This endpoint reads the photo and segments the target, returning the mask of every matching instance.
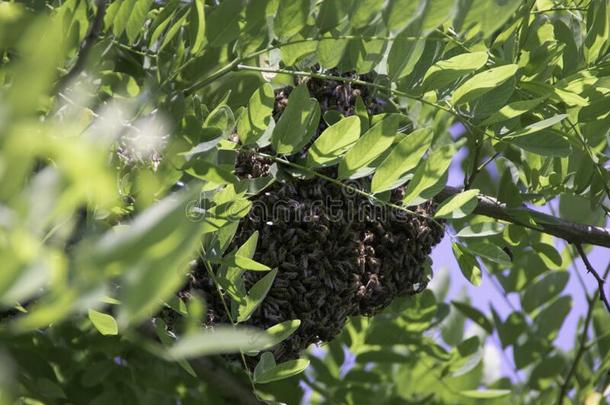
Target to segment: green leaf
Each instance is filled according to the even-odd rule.
[[[519,116],[525,113],[530,111],[535,108],[543,102],[547,98],[543,97],[527,100],[522,100],[513,102],[508,104],[503,107],[497,112],[493,114],[480,124],[483,126],[487,126],[511,119]]]
[[[89,308],[88,315],[89,319],[95,327],[101,334],[105,336],[110,335],[118,335],[118,325],[115,319],[110,315],[90,309]]]
[[[514,312],[509,315],[505,322],[501,321],[498,315],[492,307],[492,312],[500,340],[503,348],[505,348],[516,343],[518,338],[530,330],[530,327],[524,318],[523,314],[519,312]]]
[[[517,138],[513,138],[508,140],[509,143],[529,152],[544,156],[551,156],[564,157],[569,156],[572,150],[569,141],[565,139],[563,133],[554,129],[546,129],[532,135],[521,136]]]
[[[174,340],[169,336],[166,323],[160,318],[156,318],[154,322],[155,330],[156,334],[165,348],[169,347],[173,344]],[[182,358],[183,359],[177,359],[177,363],[189,374],[193,377],[197,379],[197,375],[190,364],[186,360]]]
[[[239,268],[243,270],[262,271],[268,271],[272,269],[267,266],[259,263],[248,257],[236,254],[234,255],[228,255],[222,258],[221,263],[227,266]]]
[[[257,375],[254,375],[254,382],[258,384],[263,384],[285,379],[303,372],[309,365],[309,360],[302,359],[298,359],[285,362],[275,366],[273,368],[264,370]]]
[[[483,33],[483,37],[486,38],[495,33],[506,21],[512,17],[516,9],[522,4],[522,0],[473,0],[468,3],[468,6],[462,6],[458,8],[458,12],[466,12],[466,17],[463,22],[461,27],[458,28],[459,32],[465,31],[475,25]],[[460,20],[459,15],[455,20]]]
[[[254,370],[254,378],[259,375],[272,369],[276,367],[276,363],[273,354],[270,352],[264,352],[261,356],[259,361],[256,366]]]
[[[506,266],[511,266],[511,260],[507,253],[497,246],[491,243],[481,242],[474,242],[465,247],[467,250],[476,255],[498,264]]]
[[[483,313],[469,305],[455,301],[450,302],[462,313],[467,317],[476,323],[480,326],[489,334],[493,334],[493,324]]]
[[[272,285],[278,270],[276,268],[269,272],[252,286],[248,292],[248,295],[245,297],[244,302],[240,304],[239,311],[238,322],[242,322],[248,320],[252,314],[263,301]]]
[[[270,348],[280,343],[285,340],[289,337],[300,327],[301,323],[300,319],[293,319],[295,320],[290,320],[279,323],[269,328],[265,331],[270,340],[268,344],[267,348]]]
[[[549,341],[551,341],[555,339],[562,325],[569,313],[572,307],[572,297],[567,295],[561,297],[545,308],[534,318],[535,322],[538,327],[538,334]]]
[[[418,164],[414,174],[413,178],[409,183],[404,193],[403,203],[406,205],[410,204],[416,197],[420,196],[423,192],[436,184],[443,176],[447,171],[455,154],[456,148],[456,144],[452,143],[438,147],[430,152],[426,160]]]
[[[135,7],[138,0],[127,0],[123,2],[117,2],[117,4],[120,4],[112,21],[112,32],[116,37],[120,37],[124,31],[130,17],[132,9]]]
[[[318,49],[320,42],[313,40],[306,40],[301,34],[296,34],[287,44],[280,47],[282,63],[286,66],[292,66],[307,56],[313,54]],[[290,43],[290,41],[297,41],[302,40],[301,42]]]
[[[170,23],[173,19],[176,14],[179,3],[180,5],[180,0],[171,0],[173,1],[168,1],[161,11],[154,20],[151,29],[152,34],[151,35],[148,43],[150,49],[154,45]],[[117,3],[116,2],[111,4],[111,7]]]
[[[504,225],[497,222],[484,222],[482,223],[478,223],[462,228],[456,235],[457,237],[464,238],[471,238],[486,237],[496,235],[502,233],[504,229]]]
[[[452,196],[441,203],[434,216],[437,218],[455,219],[462,218],[472,213],[478,204],[478,199],[479,189],[471,189]]]
[[[393,32],[399,32],[403,30],[420,15],[423,9],[418,1],[408,0],[394,0],[389,2],[384,11],[384,16],[386,20],[386,24],[388,29]],[[358,4],[358,1],[354,2]]]
[[[120,324],[140,320],[146,317],[165,300],[174,293],[184,281],[184,275],[188,269],[188,259],[196,250],[200,242],[200,232],[201,224],[190,219],[187,214],[189,205],[198,195],[198,187],[194,186],[188,192],[174,193],[155,204],[139,215],[129,225],[125,225],[118,231],[112,230],[105,233],[101,239],[93,244],[93,248],[85,244],[79,254],[94,268],[105,269],[111,264],[121,272],[121,304],[118,318]]]
[[[469,102],[475,99],[497,87],[515,75],[519,67],[514,64],[510,64],[489,69],[472,77],[455,90],[452,97],[452,104],[457,106],[458,105]]]
[[[388,74],[391,80],[395,81],[410,74],[423,53],[424,48],[426,43],[426,39],[413,39],[413,38],[408,31],[401,34],[394,40],[388,56]]]
[[[581,109],[578,114],[578,118],[579,122],[586,122],[595,121],[601,119],[607,119],[610,113],[610,98],[605,97],[598,100],[593,101],[586,106]]]
[[[471,53],[461,54],[448,59],[437,62],[428,69],[424,76],[422,87],[427,90],[435,89],[439,89],[465,75],[479,69],[485,65],[488,59],[488,52],[473,52]]]
[[[345,39],[336,39],[331,36],[331,34],[326,34],[317,44],[316,55],[319,61],[320,65],[326,68],[332,68],[337,66],[340,62],[344,54],[346,48],[349,43],[349,41]],[[322,4],[329,4],[334,2],[326,2]]]
[[[288,103],[273,131],[271,140],[274,148],[279,154],[290,154],[298,151],[308,142],[319,123],[320,113],[320,107],[315,99],[310,99],[308,90],[306,85],[303,84],[296,87],[290,94]]]
[[[218,185],[229,184],[236,184],[239,180],[236,176],[229,171],[209,162],[203,157],[196,157],[188,162],[184,171],[194,177],[211,182]]]
[[[213,8],[206,19],[205,25],[207,42],[210,47],[220,47],[237,39],[240,33],[239,24],[241,17],[241,12],[244,2],[243,0],[224,0],[217,6]]]
[[[198,54],[203,48],[206,39],[205,35],[206,31],[205,24],[205,0],[193,0],[192,5],[195,11],[192,15],[191,24],[193,25],[192,29],[195,34],[194,36],[194,40],[191,46],[191,54]]]
[[[275,33],[280,39],[284,40],[289,38],[301,31],[305,26],[309,15],[310,5],[310,0],[291,0],[289,1],[280,1],[273,23],[273,28]]]
[[[520,129],[508,134],[502,136],[502,140],[509,140],[528,135],[541,131],[554,125],[560,122],[567,117],[567,114],[559,114],[554,116],[547,119],[542,120],[529,125],[524,128]]]
[[[386,0],[361,0],[359,1],[353,1],[351,9],[348,18],[349,25],[353,28],[361,28],[366,26],[371,19],[383,9]]]
[[[266,82],[252,94],[247,107],[239,118],[237,126],[237,132],[241,142],[245,145],[255,144],[266,131],[272,118],[272,114],[275,101],[275,95],[272,86]]]
[[[493,399],[505,397],[511,395],[512,391],[511,390],[495,389],[490,389],[486,390],[465,390],[458,392],[463,396],[470,398],[477,399]]]
[[[391,189],[399,185],[398,181],[404,174],[415,167],[420,161],[431,142],[433,134],[431,129],[427,128],[421,128],[408,135],[396,145],[376,170],[371,183],[371,192],[377,193]]]
[[[555,271],[546,275],[541,279],[529,286],[524,290],[521,302],[523,308],[526,312],[530,313],[539,307],[551,301],[563,291],[569,279],[569,273],[565,271]]]
[[[130,43],[134,43],[143,29],[146,19],[148,11],[153,1],[154,0],[137,0],[134,5],[129,11],[130,11],[129,17],[126,24],[126,33]]]
[[[242,327],[215,326],[214,329],[201,330],[184,336],[177,341],[168,351],[167,356],[170,360],[176,360],[204,356],[214,354],[219,354],[232,353],[259,350],[270,342],[269,338],[262,332],[255,329]]]
[[[587,23],[587,34],[584,43],[584,51],[586,62],[589,64],[596,62],[608,45],[608,40],[610,33],[610,28],[608,18],[607,1],[597,1],[589,4],[586,21]]]
[[[543,243],[533,243],[532,248],[538,255],[549,269],[561,269],[563,262],[562,258],[558,251],[551,244]]]
[[[476,286],[480,285],[481,281],[482,273],[479,265],[475,257],[459,244],[453,242],[452,249],[455,257],[458,262],[461,271],[465,278],[472,284]]]
[[[360,119],[354,115],[343,119],[325,129],[323,133],[318,137],[308,151],[307,162],[310,167],[316,166],[329,165],[335,163],[342,155],[347,150],[357,141],[360,135]]]
[[[353,174],[360,168],[371,162],[385,151],[392,143],[397,133],[399,121],[398,115],[394,114],[389,114],[376,124],[371,127],[356,143],[347,153],[340,162],[339,167],[339,178],[347,178]]]
[[[370,125],[368,111],[361,96],[356,97],[355,110],[355,115],[359,116],[360,121],[360,125],[361,133],[368,131]]]

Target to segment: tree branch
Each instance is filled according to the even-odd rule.
[[[481,215],[508,222],[555,236],[575,245],[588,244],[606,247],[610,248],[610,229],[597,226],[581,224],[568,221],[524,207],[514,208],[510,208],[505,205],[494,198],[489,196],[480,195],[477,207],[474,211],[475,214]],[[442,201],[461,192],[461,189],[453,187],[447,187],[434,198],[438,201]],[[524,221],[523,217],[531,218],[534,222],[528,221]]]
[[[67,84],[81,73],[85,66],[89,55],[101,32],[103,27],[103,22],[107,7],[107,0],[96,0],[97,11],[93,21],[79,49],[76,61],[70,70],[57,81],[55,88],[56,92],[61,90]]]

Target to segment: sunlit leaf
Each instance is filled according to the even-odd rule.
[[[462,238],[485,237],[500,234],[504,231],[504,225],[499,223],[493,222],[481,222],[483,223],[478,223],[462,228],[455,236]]]
[[[511,264],[511,260],[507,253],[506,253],[499,247],[491,243],[481,242],[475,242],[469,243],[466,247],[467,250],[476,255],[501,265],[509,266]]]
[[[323,133],[320,135],[309,149],[307,158],[309,166],[327,165],[336,162],[338,158],[356,142],[360,135],[360,118],[353,116],[342,119],[325,129]]]
[[[487,390],[468,390],[460,391],[460,395],[470,398],[477,399],[493,399],[500,398],[508,396],[512,393],[511,390],[502,390],[498,389],[494,390],[491,389]]]
[[[487,52],[472,52],[458,55],[448,59],[437,62],[427,70],[424,76],[424,81],[422,86],[426,89],[438,89],[467,74],[477,70],[484,66],[488,58]]]
[[[318,124],[320,116],[320,107],[316,100],[309,98],[309,93],[305,85],[298,85],[290,94],[288,105],[281,116],[273,131],[272,138],[272,143],[275,150],[281,154],[291,154],[303,147],[309,140]]]
[[[413,178],[409,183],[404,192],[403,203],[407,205],[411,203],[418,196],[427,189],[435,185],[442,177],[448,169],[454,156],[456,149],[456,144],[451,143],[446,145],[441,146],[431,151],[426,159],[418,164],[414,174]]]
[[[371,162],[385,151],[392,143],[397,133],[399,121],[398,115],[386,115],[383,120],[372,126],[355,144],[346,154],[340,162],[339,167],[339,178],[346,178],[353,174],[360,168]]]
[[[133,6],[130,10],[129,17],[126,23],[126,28],[125,28],[127,36],[130,42],[135,42],[143,28],[147,15],[148,11],[150,7],[154,0],[137,0]]]
[[[192,2],[194,10],[192,19],[193,31],[195,34],[193,43],[191,47],[191,53],[195,54],[199,53],[202,49],[206,39],[205,36],[206,31],[205,22],[205,13],[204,0],[195,0]]]
[[[465,217],[474,211],[478,203],[478,199],[479,189],[470,189],[472,190],[467,190],[453,196],[442,202],[436,210],[435,217],[440,218],[456,219]]]
[[[453,243],[452,246],[453,252],[458,262],[461,271],[465,278],[469,281],[474,285],[477,286],[481,284],[481,280],[482,274],[480,266],[477,261],[475,256],[470,253],[463,247],[457,243]]]
[[[402,175],[415,167],[429,146],[432,139],[432,131],[426,128],[422,128],[415,131],[407,136],[395,146],[376,170],[372,180],[371,191],[375,193],[390,189],[398,185],[396,183]]]
[[[88,312],[88,316],[91,322],[94,326],[99,332],[101,334],[105,336],[108,335],[118,335],[118,325],[115,319],[110,315],[90,309]]]
[[[309,360],[303,359],[289,361],[279,364],[272,368],[261,371],[258,375],[254,374],[254,382],[258,384],[264,384],[288,378],[304,371],[309,365]]]
[[[167,357],[171,359],[177,359],[190,358],[214,354],[233,353],[241,351],[246,351],[259,350],[269,341],[263,332],[251,328],[222,326],[217,326],[212,329],[204,330],[181,337],[172,347],[168,349]]]
[[[455,90],[452,97],[452,103],[455,105],[459,105],[473,100],[478,97],[479,97],[497,87],[515,75],[518,69],[518,65],[512,64],[492,68],[477,74],[468,80]]]
[[[277,269],[273,269],[264,276],[251,287],[246,296],[243,303],[240,304],[239,311],[238,322],[242,322],[248,320],[252,314],[265,298],[274,281],[278,271]]]
[[[280,39],[286,39],[291,37],[300,31],[306,24],[310,8],[310,0],[292,0],[290,1],[280,1],[273,27],[276,34]]]

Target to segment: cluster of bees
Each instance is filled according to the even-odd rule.
[[[272,349],[277,362],[295,358],[311,344],[329,341],[339,334],[349,316],[362,315],[371,316],[386,308],[396,296],[419,293],[427,286],[428,277],[424,267],[433,246],[440,242],[444,234],[443,226],[425,217],[397,212],[391,207],[377,207],[364,195],[347,192],[341,185],[317,177],[276,182],[253,198],[253,208],[249,216],[243,219],[229,250],[240,246],[257,230],[260,238],[253,259],[279,271],[265,299],[246,323],[264,329],[286,320],[301,319],[301,326],[292,336]],[[367,95],[366,90],[339,83],[312,79],[308,84],[312,95],[318,99],[323,110],[334,109],[345,115],[353,114],[356,95]],[[207,325],[226,322],[228,318],[214,284],[200,262],[192,272],[188,287],[202,291],[208,306]],[[254,154],[244,154],[238,158],[236,173],[243,177],[257,177],[267,174],[271,162]],[[245,285],[248,289],[266,273],[247,271],[243,275]],[[431,202],[412,208],[421,214],[431,214],[434,208]],[[367,190],[370,178],[361,178],[351,184]],[[284,89],[276,92],[280,101],[289,90]],[[280,114],[286,100],[276,105],[276,114]],[[397,189],[391,200],[398,201],[401,193]],[[375,102],[365,99],[367,106]]]

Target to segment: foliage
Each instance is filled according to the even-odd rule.
[[[608,1],[536,0],[292,0],[150,1],[30,0],[0,3],[0,254],[2,265],[0,276],[0,403],[225,403],[250,390],[269,402],[354,403],[604,403],[609,385],[608,313],[593,295],[576,332],[574,349],[566,353],[553,344],[572,307],[572,297],[565,289],[578,251],[543,231],[570,222],[604,226],[610,211],[609,135],[610,33]],[[467,295],[454,302],[446,299],[450,279],[435,268],[438,288],[398,300],[375,318],[353,317],[336,340],[279,365],[266,349],[289,337],[301,324],[295,319],[263,331],[240,326],[260,304],[278,272],[252,260],[256,239],[234,252],[226,252],[238,224],[252,206],[248,198],[267,184],[235,176],[235,156],[241,151],[260,147],[276,152],[274,177],[297,175],[325,166],[336,166],[341,181],[372,175],[371,200],[387,202],[387,191],[405,185],[402,209],[435,198],[440,204],[436,217],[447,221],[454,254],[465,278],[477,286],[485,276],[504,293],[518,296],[519,305],[503,316],[494,308],[473,308]],[[229,307],[239,308],[232,325],[202,329],[206,303],[196,297],[186,303],[176,298],[193,260],[199,255],[213,276],[219,267],[230,268],[234,277],[217,280]],[[354,119],[324,114],[303,83],[313,77],[368,86],[385,110],[372,116],[358,103]],[[462,151],[465,191],[442,199],[449,166]],[[506,217],[488,218],[476,210],[484,194],[497,198]],[[281,118],[274,116],[275,90],[293,84],[298,83]],[[203,356],[237,352],[237,363],[214,357],[225,384],[215,381]],[[322,118],[328,126],[304,158],[285,160],[309,143]],[[247,294],[238,281],[245,271],[268,272]],[[171,309],[185,327],[173,334],[156,314]],[[490,343],[498,341],[506,353],[500,361],[515,374],[500,376]],[[536,214],[523,205],[550,207],[556,219]],[[239,363],[262,352],[255,369],[244,371]],[[337,72],[374,73],[372,84]],[[464,130],[453,139],[449,130],[459,124]],[[582,240],[567,240],[578,245],[589,242],[585,231]]]

